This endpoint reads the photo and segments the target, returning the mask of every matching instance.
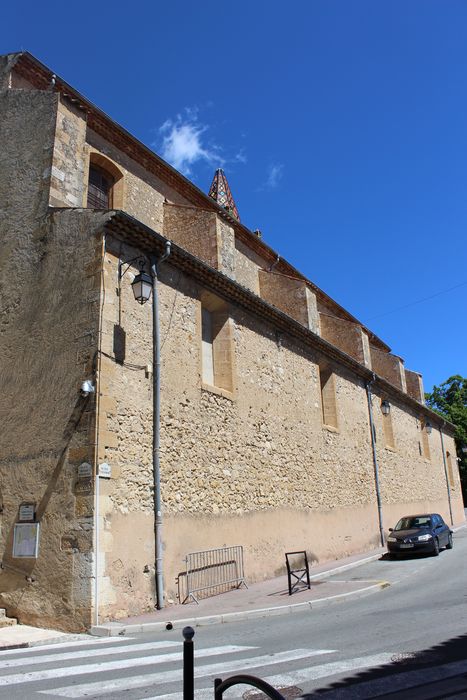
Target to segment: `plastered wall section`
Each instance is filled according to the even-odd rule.
[[[413,398],[423,404],[425,403],[423,384],[422,376],[418,373],[405,369],[405,377],[406,381],[407,393]]]
[[[168,260],[160,269],[161,342],[162,346],[161,446],[164,561],[167,602],[177,600],[176,576],[183,570],[185,553],[226,545],[243,544],[249,581],[271,576],[284,569],[284,551],[306,547],[312,561],[321,561],[377,546],[379,534],[366,393],[361,382],[337,367],[335,379],[339,430],[326,429],[322,425],[318,371],[319,356],[287,337],[278,339],[274,329],[241,309],[231,307],[235,356],[234,387],[231,399],[201,386],[201,347],[199,321],[199,300],[203,291],[194,281],[172,268]],[[144,370],[151,357],[150,307],[135,305],[127,280],[119,297],[115,297],[116,257],[109,244],[106,262],[105,340],[102,350],[112,356],[113,327],[120,317],[126,334],[126,358],[123,366],[107,357],[102,370],[103,391],[110,409],[100,417],[101,429],[113,437],[100,455],[112,466],[112,479],[107,483],[102,506],[102,592],[99,609],[104,617],[117,617],[154,608],[154,552],[151,449],[152,382]],[[422,477],[433,468],[418,456],[417,419],[394,413],[397,450],[390,453],[381,447],[380,464],[384,502],[389,508],[384,527],[392,527],[393,508],[416,509],[423,503],[446,513],[446,493],[438,454],[433,447],[434,470],[428,481]],[[406,479],[407,459],[413,463],[415,481]],[[382,420],[376,416],[376,430],[382,434]],[[397,504],[391,491],[397,485]]]
[[[218,229],[217,217],[215,213],[191,207],[174,205],[167,202],[164,206],[164,235],[182,247],[193,255],[201,259],[215,269],[219,269],[219,260],[221,237],[221,233]]]
[[[360,326],[350,322],[325,313],[320,313],[320,325],[322,337],[341,350],[352,357],[360,363],[367,366],[369,358],[366,351],[365,336]]]
[[[262,270],[258,270],[259,282],[259,295],[266,301],[287,314],[306,327],[316,332],[317,330],[317,316],[316,297],[307,287],[304,281],[294,279],[268,271]]]
[[[402,391],[407,392],[406,377],[402,360],[397,356],[382,351],[370,344],[371,365],[376,374],[384,378]]]
[[[0,605],[23,623],[78,631],[87,628],[91,621],[93,568],[93,478],[78,479],[78,466],[84,462],[94,466],[95,419],[93,397],[85,398],[79,393],[82,380],[93,376],[98,334],[101,264],[101,244],[96,234],[103,222],[103,216],[89,212],[62,211],[53,213],[45,221],[25,224],[25,219],[11,218],[10,236],[21,225],[20,244],[15,251],[20,263],[20,278],[15,278],[17,306],[2,326],[1,346],[2,356],[2,449],[0,463],[0,498],[2,502],[0,552],[3,568],[0,572]],[[21,503],[34,503],[36,521],[40,525],[39,558],[18,558],[13,552],[13,535]]]

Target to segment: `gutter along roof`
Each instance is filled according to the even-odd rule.
[[[341,365],[366,382],[374,380],[373,386],[392,399],[409,406],[420,416],[429,417],[432,424],[453,433],[456,427],[445,419],[357,361],[349,355],[327,341],[266,301],[221,272],[215,269],[172,242],[169,263],[184,271],[203,285],[230,302],[235,303],[274,325],[277,329],[286,333]],[[105,225],[105,230],[122,238],[128,243],[136,246],[147,254],[163,254],[167,239],[133,217],[122,211],[114,211]]]
[[[361,326],[367,333],[372,344],[383,351],[390,352],[390,347],[344,308],[280,256],[245,226],[232,216],[222,207],[149,148],[64,81],[28,52],[19,52],[15,54],[9,54],[12,68],[39,89],[50,89],[54,80],[53,89],[59,92],[77,107],[87,113],[87,123],[90,128],[115,145],[147,170],[163,180],[196,206],[215,212],[229,223],[235,231],[237,237],[251,249],[270,263],[276,263],[274,271],[301,280],[309,286],[323,302],[334,310],[337,316]]]

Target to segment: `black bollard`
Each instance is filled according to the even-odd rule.
[[[193,628],[189,626],[184,628],[182,633],[184,638],[183,653],[183,700],[194,700],[194,649],[193,638],[195,633]]]

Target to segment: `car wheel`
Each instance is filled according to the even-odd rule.
[[[446,549],[452,549],[453,547],[453,540],[452,535],[453,534],[449,533],[447,545],[446,544]]]
[[[439,542],[437,538],[435,538],[433,544],[433,548],[432,555],[434,556],[438,556],[440,551],[439,544]]]

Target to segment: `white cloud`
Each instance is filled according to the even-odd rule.
[[[247,158],[244,152],[244,149],[242,149],[234,156],[233,161],[238,163],[245,164],[247,163]]]
[[[167,119],[159,129],[162,139],[160,149],[162,157],[175,167],[186,175],[190,175],[193,165],[200,161],[204,161],[216,167],[222,167],[226,161],[221,155],[221,148],[215,144],[209,143],[207,136],[208,126],[200,124],[198,120],[198,108],[185,108],[184,115],[178,114],[174,120]]]
[[[284,168],[283,164],[272,164],[269,168],[266,181],[264,186],[269,189],[273,189],[277,187],[283,175],[283,168]]]

